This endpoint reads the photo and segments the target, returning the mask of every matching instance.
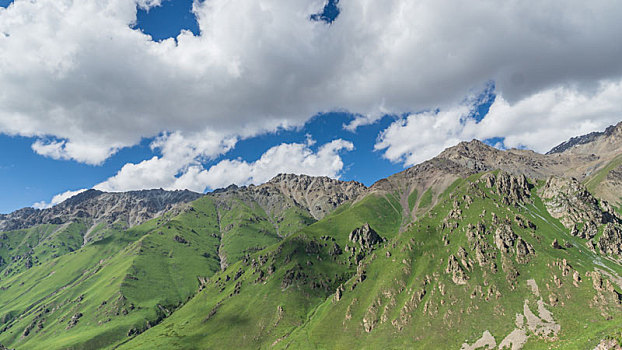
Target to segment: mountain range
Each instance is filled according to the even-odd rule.
[[[622,122],[606,130],[570,139],[544,154],[522,149],[499,150],[474,139],[446,149],[436,157],[366,187],[359,182],[281,173],[263,185],[225,188],[206,194],[183,191],[150,190],[116,193],[87,190],[49,209],[25,208],[0,217],[0,349],[206,349],[210,348],[321,349],[381,348],[462,349],[620,348],[622,333]]]

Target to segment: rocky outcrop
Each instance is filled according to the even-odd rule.
[[[531,256],[535,254],[535,251],[532,245],[518,237],[516,241],[516,258],[517,262],[522,263],[524,263],[523,264],[528,262]]]
[[[494,242],[498,249],[502,251],[507,253],[511,247],[513,247],[515,242],[518,237],[512,230],[509,225],[500,225],[496,230],[494,236]]]
[[[292,199],[297,203],[308,210],[313,217],[318,220],[322,218],[344,202],[358,198],[362,194],[366,191],[366,187],[361,183],[354,181],[342,181],[326,177],[314,177],[305,175],[285,174],[279,174],[268,182],[258,187],[260,191],[271,187],[277,189],[285,196]]]
[[[552,248],[557,249],[562,249],[562,246],[559,244],[557,239],[554,239],[551,244]]]
[[[467,283],[468,277],[465,272],[463,268],[458,261],[458,260],[454,255],[450,255],[448,259],[448,263],[445,271],[447,274],[451,274],[452,280],[456,285],[462,285]]]
[[[603,223],[608,217],[604,216],[598,202],[578,180],[572,179],[556,177],[550,177],[540,191],[540,194],[551,216],[560,220],[565,227],[572,229],[576,223],[584,223],[589,222],[599,224]],[[581,234],[577,232],[575,234],[580,236]]]
[[[601,229],[603,233],[597,242],[590,241],[590,247],[597,247],[602,254],[622,256],[622,220],[606,201],[600,202],[589,193],[585,187],[575,179],[567,179],[555,177],[550,177],[542,188],[541,194],[548,211],[553,217],[558,218],[565,227],[569,228],[572,235],[591,241]],[[557,244],[553,242],[553,248],[562,248]]]
[[[342,284],[337,288],[337,289],[334,296],[334,301],[340,301],[342,297],[345,290]]]
[[[512,205],[516,206],[522,203],[530,203],[530,190],[531,186],[524,175],[514,175],[501,171],[496,176],[492,173],[484,174],[480,179],[486,186],[488,188],[496,188],[496,194],[500,196],[501,200],[504,205]]]
[[[622,346],[614,339],[611,339],[607,338],[609,339],[604,339],[593,349],[596,350],[622,350]]]
[[[525,175],[511,175],[505,172],[499,172],[496,179],[497,193],[501,196],[503,204],[508,205],[515,205],[522,203],[529,202],[530,190],[530,186],[526,179]]]
[[[253,185],[239,187],[232,185],[224,189],[218,189],[209,194],[218,200],[225,201],[233,198],[242,200],[246,202],[253,202],[258,204],[270,215],[277,217],[287,209],[296,207],[305,211],[316,220],[319,220],[347,201],[354,200],[366,192],[367,186],[355,181],[342,181],[326,177],[317,177],[305,175],[285,174],[279,174],[266,183],[257,186]]]
[[[366,224],[361,227],[354,230],[350,233],[348,239],[352,242],[359,245],[363,250],[370,250],[376,245],[380,243],[384,242],[384,239],[375,232],[369,225],[370,224]]]
[[[70,320],[67,327],[65,328],[68,329],[72,328],[77,324],[79,320],[83,315],[82,313],[77,313],[73,315]]]
[[[617,226],[611,223],[609,223],[604,227],[602,235],[598,241],[597,245],[600,250],[603,254],[612,255],[622,256],[622,230]]]
[[[548,155],[558,153],[562,153],[576,146],[591,143],[596,141],[603,137],[611,136],[615,132],[616,126],[609,126],[605,131],[601,132],[592,132],[585,135],[570,138],[570,139],[556,146],[546,153]]]
[[[568,140],[563,142],[556,146],[546,153],[547,155],[549,154],[562,153],[572,149],[578,146],[587,144],[591,143],[595,143],[603,139],[614,136],[622,126],[622,122],[617,125],[612,125],[608,127],[605,131],[597,131],[584,135],[573,137]]]

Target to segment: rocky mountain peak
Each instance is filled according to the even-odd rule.
[[[304,210],[317,220],[322,218],[340,205],[347,201],[355,199],[367,191],[367,186],[355,181],[343,181],[323,176],[315,176],[280,173],[264,184],[244,186],[240,187],[233,185],[226,188],[213,191],[210,195],[223,200],[220,205],[227,205],[229,199],[240,199],[247,202],[254,202],[258,204],[270,215],[280,216],[287,208],[298,207]]]
[[[258,186],[259,191],[268,188],[278,189],[284,195],[292,199],[298,204],[306,208],[314,218],[320,219],[346,201],[356,199],[367,190],[367,187],[361,183],[354,181],[343,181],[330,178],[325,176],[317,177],[305,175],[287,174],[279,174],[265,184]]]
[[[478,140],[475,139],[469,142],[461,142],[457,145],[446,149],[436,157],[439,158],[448,159],[477,172],[490,170],[489,160],[499,156],[500,151]]]

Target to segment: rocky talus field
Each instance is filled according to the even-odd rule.
[[[0,216],[0,349],[492,349],[621,349],[622,333],[622,123],[604,131],[574,138],[543,154],[525,150],[498,150],[474,139],[447,149],[436,157],[366,187],[361,183],[283,173],[263,185],[242,187],[231,186],[205,195],[186,191],[155,190],[120,193],[86,191],[48,210],[24,209]]]

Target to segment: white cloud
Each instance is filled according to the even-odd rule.
[[[85,191],[87,190],[85,189],[81,189],[79,190],[71,191],[67,191],[63,193],[55,195],[49,203],[43,201],[35,203],[31,206],[37,209],[45,209],[61,203],[70,198],[76,195]]]
[[[117,152],[121,146],[108,146],[90,143],[84,143],[64,140],[60,141],[49,141],[38,139],[32,145],[32,149],[38,154],[58,160],[68,160],[72,159],[83,163],[95,165],[100,164],[106,160],[111,155]]]
[[[620,78],[622,67],[622,25],[622,2],[612,0],[526,1],[505,2],[478,0],[458,4],[454,1],[364,0],[340,0],[341,15],[330,25],[309,20],[309,15],[320,11],[324,0],[261,1],[231,0],[194,1],[194,10],[202,33],[198,37],[184,30],[177,39],[157,43],[131,26],[136,20],[136,5],[146,8],[160,4],[159,0],[18,0],[0,12],[0,133],[38,137],[43,139],[32,146],[41,155],[98,164],[121,148],[136,144],[143,138],[170,132],[191,136],[198,130],[209,130],[222,139],[218,143],[283,127],[299,126],[318,112],[339,109],[362,115],[351,127],[371,122],[384,113],[398,114],[440,106],[444,111],[456,105],[470,91],[492,80],[510,105],[545,90],[571,84],[582,95],[605,79]]]
[[[241,160],[223,160],[207,169],[202,166],[199,159],[200,155],[190,152],[179,155],[175,146],[177,140],[169,137],[162,140],[157,147],[161,147],[163,155],[135,164],[126,164],[116,175],[104,182],[95,186],[96,189],[107,191],[125,191],[144,188],[161,187],[167,189],[187,189],[202,192],[207,188],[215,189],[233,184],[241,185],[260,184],[280,173],[293,173],[338,178],[343,167],[343,162],[339,153],[344,150],[349,151],[355,149],[351,142],[338,139],[320,146],[316,153],[310,148],[316,141],[309,139],[305,145],[298,143],[282,144],[270,148],[257,160],[253,162],[248,162]],[[196,158],[185,158],[192,154]]]
[[[402,162],[406,165],[414,165],[438,155],[443,149],[452,146],[461,141],[464,128],[462,124],[470,111],[469,106],[461,105],[445,111],[433,111],[414,114],[393,123],[381,133],[375,146],[375,150],[384,150],[383,156],[393,162]]]
[[[179,179],[187,173],[192,173],[193,169],[201,166],[201,162],[214,157],[231,149],[236,144],[236,138],[218,134],[210,131],[183,135],[178,132],[163,135],[152,142],[151,147],[160,151],[161,156],[156,156],[138,163],[129,163],[124,165],[116,175],[93,187],[105,191],[119,191],[136,190],[148,188],[189,189],[200,192],[205,189],[205,185],[198,183],[188,183],[186,187],[175,186]]]
[[[382,150],[384,157],[394,162],[402,162],[406,165],[413,165],[434,157],[445,148],[475,138],[483,140],[495,137],[505,138],[503,144],[506,148],[517,147],[525,147],[543,153],[571,137],[601,130],[622,120],[622,81],[607,81],[601,83],[591,91],[587,92],[575,87],[556,87],[539,92],[512,103],[508,102],[502,95],[497,97],[484,119],[479,123],[469,115],[474,105],[469,103],[438,112],[428,112],[413,114],[392,124],[382,132],[375,146],[375,150]]]
[[[509,147],[525,147],[540,152],[546,152],[555,146],[571,137],[595,131],[603,131],[607,126],[616,124],[622,120],[622,80],[603,82],[591,91],[583,91],[577,88],[569,87],[558,87],[542,91],[527,97],[514,103],[510,103],[502,96],[498,97],[492,105],[488,114],[479,125],[469,124],[465,129],[465,134],[482,139],[499,136],[505,137],[504,146]]]

